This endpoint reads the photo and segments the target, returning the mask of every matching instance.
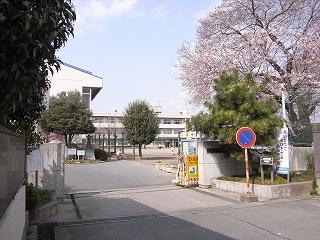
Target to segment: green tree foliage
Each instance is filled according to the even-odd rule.
[[[71,91],[67,92],[62,92],[55,97],[51,97],[49,104],[49,108],[43,112],[40,120],[40,124],[43,129],[48,132],[52,132],[64,135],[66,144],[69,147],[75,134],[86,134],[93,133],[95,130],[91,120],[92,113],[83,104],[81,96],[78,91]]]
[[[139,146],[139,155],[142,159],[142,149],[141,151],[142,144],[149,144],[153,142],[158,133],[159,120],[157,116],[146,101],[138,100],[131,102],[127,108],[126,107],[123,123],[127,139],[130,143]]]
[[[214,139],[220,140],[224,144],[236,146],[235,136],[237,131],[240,127],[250,127],[255,131],[257,138],[256,144],[258,145],[271,146],[275,144],[277,132],[283,123],[277,114],[280,106],[274,98],[262,96],[261,88],[254,83],[252,78],[249,74],[243,79],[239,78],[237,72],[225,73],[221,74],[214,84],[213,87],[215,94],[213,103],[207,103],[206,105],[208,112],[203,114],[203,112],[192,118],[192,121],[196,129],[202,131],[208,136]]]
[[[0,0],[0,100],[0,124],[5,126],[25,135],[28,145],[35,145],[38,141],[40,137],[34,134],[34,126],[44,107],[43,103],[44,95],[49,86],[48,75],[52,71],[59,68],[59,61],[55,54],[65,43],[69,36],[73,34],[73,23],[76,17],[73,7],[70,0],[27,0],[23,1],[19,0]]]

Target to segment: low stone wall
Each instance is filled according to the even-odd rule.
[[[56,215],[57,213],[57,206],[58,208],[57,202],[51,202],[38,207],[31,211],[30,216],[31,220],[38,223],[43,222],[51,217]]]
[[[0,220],[0,239],[3,240],[16,240],[25,239],[26,229],[26,222],[25,205],[26,197],[25,199],[26,190],[24,184],[19,190],[15,196],[15,197],[11,202],[9,206],[1,217]]]
[[[260,199],[273,199],[291,197],[299,196],[304,195],[309,195],[312,188],[312,182],[310,181],[308,182],[292,183],[288,184],[274,185],[268,185],[250,184],[250,189],[252,193],[256,195]],[[212,188],[218,189],[220,190],[238,193],[243,194],[241,193],[246,193],[246,183],[227,181],[215,179],[212,179],[211,184]]]

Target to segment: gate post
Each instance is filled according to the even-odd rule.
[[[314,158],[315,174],[316,178],[318,187],[320,184],[320,124],[313,124],[313,142],[314,150],[313,152]]]

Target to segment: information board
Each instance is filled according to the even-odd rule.
[[[187,175],[188,179],[198,179],[198,156],[196,155],[187,155],[186,159]]]
[[[71,148],[67,150],[68,155],[76,155],[76,149],[75,148]]]
[[[80,156],[85,156],[85,150],[77,150],[77,155]]]

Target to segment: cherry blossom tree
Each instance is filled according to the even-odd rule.
[[[217,77],[219,73],[236,68],[244,74],[250,73],[254,76],[255,82],[263,87],[263,93],[274,96],[280,103],[281,99],[281,86],[284,86],[286,94],[286,107],[289,118],[289,125],[292,131],[292,136],[301,139],[306,129],[310,130],[310,115],[320,101],[318,90],[320,79],[320,0],[221,0],[221,3],[204,18],[200,20],[196,40],[186,43],[180,48],[177,67],[180,71],[180,77],[183,85],[192,97],[192,103],[200,104],[213,100],[212,84]]]

